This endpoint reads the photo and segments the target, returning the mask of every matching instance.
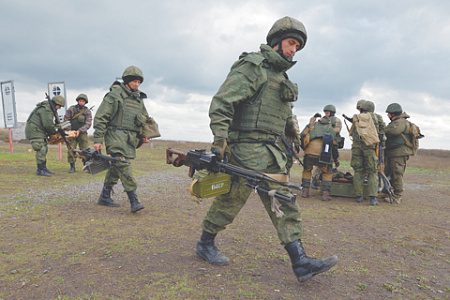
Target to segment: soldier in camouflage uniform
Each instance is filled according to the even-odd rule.
[[[35,157],[37,165],[37,175],[42,176],[50,176],[56,172],[48,170],[46,164],[46,155],[48,151],[47,141],[49,136],[57,134],[54,121],[55,116],[48,101],[44,101],[37,104],[35,108],[27,119],[25,132],[27,140],[30,140],[32,148],[35,152]],[[65,101],[64,97],[57,95],[51,100],[57,110],[65,105]]]
[[[142,129],[149,118],[143,99],[147,98],[146,94],[138,90],[139,85],[143,82],[143,74],[141,70],[134,66],[130,66],[124,72],[122,77],[123,83],[116,82],[110,87],[110,92],[106,94],[94,118],[94,148],[98,151],[103,149],[103,141],[105,144],[107,154],[120,159],[129,160],[134,159],[136,155],[136,148],[140,140],[140,136]],[[112,188],[120,179],[130,201],[131,207],[131,212],[134,213],[144,208],[144,207],[139,201],[136,193],[137,183],[133,176],[131,164],[120,162],[116,162],[108,171],[106,175],[102,192],[98,200],[98,204],[113,207],[119,206],[119,204],[111,199],[111,192]],[[150,139],[142,138],[142,142],[148,143]]]
[[[302,176],[302,197],[305,198],[309,197],[309,191],[311,184],[312,170],[314,166],[318,167],[321,173],[322,197],[322,201],[329,201],[333,199],[330,196],[332,176],[332,170],[331,163],[329,164],[321,162],[319,158],[322,152],[323,137],[327,134],[335,137],[335,132],[329,116],[325,116],[317,121],[314,117],[301,133],[303,150],[305,154],[303,162],[304,166]]]
[[[403,177],[406,167],[406,163],[409,158],[409,156],[413,154],[413,149],[406,145],[405,137],[411,143],[410,128],[410,124],[407,119],[411,116],[403,112],[402,107],[397,103],[392,103],[387,107],[386,111],[391,122],[387,126],[385,131],[387,139],[386,141],[385,158],[385,167],[384,171],[386,176],[390,176],[390,183],[394,190],[393,197],[393,201],[398,204],[400,203],[403,190]]]
[[[307,37],[304,25],[296,19],[285,17],[274,23],[267,37],[267,44],[262,44],[258,53],[243,53],[233,65],[226,79],[212,100],[209,112],[211,129],[214,136],[212,147],[220,151],[220,158],[229,157],[231,163],[246,168],[272,174],[286,174],[289,170],[287,166],[288,160],[280,137],[285,134],[292,136],[297,134],[290,104],[297,99],[297,85],[288,80],[286,71],[296,63],[291,60],[295,53],[304,47]],[[271,199],[266,193],[258,192],[282,243],[290,256],[294,273],[300,282],[308,280],[313,276],[329,269],[339,261],[335,255],[327,259],[310,258],[306,256],[300,239],[302,230],[299,206],[297,202],[291,203],[280,200],[283,216],[279,218],[271,211]],[[253,189],[245,185],[246,180],[241,178],[233,178],[230,192],[215,198],[202,224],[203,232],[200,240],[197,245],[197,254],[211,264],[220,265],[228,264],[229,260],[216,248],[214,240],[218,232],[225,229],[234,219],[246,202]],[[285,187],[271,182],[261,182],[261,186],[272,190],[280,188],[279,192],[292,196],[291,191]]]
[[[362,140],[355,127],[351,135],[353,140],[352,149],[351,166],[354,170],[353,184],[357,202],[359,203],[363,201],[363,189],[364,175],[366,174],[368,178],[367,184],[368,186],[368,195],[370,199],[370,205],[375,206],[379,204],[376,198],[378,194],[378,158],[376,152],[377,145],[367,146]],[[370,104],[365,100],[361,100],[356,104],[361,114],[370,114],[378,133],[378,119],[373,113],[369,112]]]
[[[91,127],[92,121],[92,114],[90,110],[85,106],[88,102],[88,98],[86,94],[81,94],[76,97],[77,105],[70,106],[66,113],[64,117],[64,121],[70,121],[70,126],[65,130],[72,130],[76,131],[76,137],[70,140],[71,145],[75,150],[78,143],[80,150],[90,147],[89,144],[87,131]],[[76,159],[73,153],[69,148],[68,153],[68,161],[70,165],[69,173],[75,172],[75,165]]]

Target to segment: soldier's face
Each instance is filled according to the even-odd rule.
[[[330,111],[325,111],[324,114],[325,112],[325,116],[330,116]]]
[[[131,89],[138,89],[141,83],[141,81],[139,80],[132,80],[134,81],[130,81],[128,84]]]
[[[82,99],[80,99],[79,98],[78,103],[80,106],[84,106],[86,103],[86,101]]]
[[[288,57],[293,58],[295,54],[298,50],[300,47],[300,42],[293,38],[287,38],[283,40],[282,40],[281,44],[283,52],[284,55]],[[278,44],[272,49],[277,50],[279,49]]]

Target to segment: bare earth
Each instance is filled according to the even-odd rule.
[[[77,174],[67,174],[68,164],[56,160],[57,150],[51,150],[55,156],[49,158],[49,165],[58,174],[47,179],[34,175],[33,154],[27,154],[27,146],[15,146],[22,155],[20,159],[8,157],[9,148],[5,142],[2,146],[0,171],[3,184],[0,196],[0,299],[450,299],[450,170],[416,170],[405,175],[406,188],[403,204],[394,205],[381,201],[379,207],[371,207],[367,200],[359,204],[348,198],[335,198],[330,202],[322,202],[318,191],[314,191],[309,199],[298,198],[302,211],[304,230],[303,242],[308,256],[325,257],[336,254],[341,261],[331,271],[317,276],[303,284],[298,283],[293,274],[288,257],[258,197],[253,194],[232,225],[218,235],[217,246],[232,261],[225,267],[212,266],[201,260],[195,253],[195,245],[201,234],[201,222],[209,207],[212,199],[204,199],[199,205],[188,191],[190,180],[185,167],[177,168],[164,164],[164,148],[171,145],[163,142],[159,147],[140,149],[139,158],[133,164],[139,185],[138,194],[146,209],[131,215],[128,201],[120,183],[115,190],[114,199],[123,205],[117,208],[109,208],[96,205],[105,172],[94,176],[80,173],[81,163],[77,163]],[[292,176],[292,182],[299,183],[301,168],[297,167]]]

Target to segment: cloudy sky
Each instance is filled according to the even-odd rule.
[[[308,34],[307,46],[295,56],[297,63],[288,73],[291,80],[298,83],[300,95],[294,109],[302,128],[315,112],[321,112],[325,105],[333,104],[338,108],[337,116],[356,114],[355,103],[362,98],[372,100],[376,105],[376,110],[388,122],[385,110],[388,104],[398,101],[426,136],[421,142],[422,148],[450,150],[449,125],[445,121],[450,111],[450,0],[399,0],[395,1],[373,0],[274,1],[256,0],[203,1],[199,0],[135,1],[98,0],[94,1],[47,1],[7,0],[0,3],[0,82],[14,80],[18,122],[25,122],[36,103],[43,100],[49,82],[65,81],[68,103],[72,106],[78,93],[87,93],[90,106],[95,105],[94,113],[115,77],[120,77],[127,66],[136,65],[143,70],[145,79],[140,89],[149,95],[145,102],[147,109],[159,124],[163,139],[212,142],[209,124],[208,111],[210,100],[224,80],[232,64],[242,52],[258,51],[273,23],[278,19],[287,15],[297,18],[305,24]],[[2,110],[0,126],[4,126]],[[344,126],[344,136],[349,136]]]

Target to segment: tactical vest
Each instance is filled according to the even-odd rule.
[[[36,113],[36,111],[42,108],[45,110],[47,108],[48,104],[47,102],[40,102],[42,103],[38,103],[32,112],[27,120],[27,123],[32,123],[39,127],[40,129],[44,130],[41,119]]]
[[[132,97],[128,95],[123,91],[120,95],[124,102],[119,103],[119,108],[116,114],[109,124],[109,126],[115,126],[116,129],[134,131],[139,133],[141,128],[141,127],[136,124],[135,119],[136,121],[136,116],[142,112],[144,105],[142,99],[137,99]]]
[[[389,150],[395,149],[400,147],[401,146],[406,145],[406,141],[405,140],[401,134],[400,134],[396,136],[389,136],[389,137],[386,141],[386,149]],[[411,143],[410,126],[409,121],[408,123],[407,121],[408,125],[405,130],[405,131],[402,132],[404,136],[405,136],[409,143]]]
[[[263,66],[268,78],[266,82],[254,96],[240,103],[237,107],[229,130],[248,131],[261,131],[276,135],[280,135],[284,134],[287,119],[291,113],[290,103],[282,101],[280,95],[280,86],[282,81],[286,79],[283,74],[275,71],[268,66]]]
[[[85,123],[86,117],[88,111],[87,107],[83,106],[83,107],[80,111],[78,105],[75,105],[74,107],[73,114],[74,116],[78,114],[81,110],[85,110],[83,112],[74,119],[71,119],[70,121],[72,130],[77,130],[81,128]]]
[[[332,136],[333,138],[335,137],[335,133],[332,127],[332,126],[331,122],[324,124],[318,121],[319,122],[315,122],[314,127],[314,129],[309,132],[310,138],[310,140],[321,138],[323,138],[323,136],[327,134]]]

